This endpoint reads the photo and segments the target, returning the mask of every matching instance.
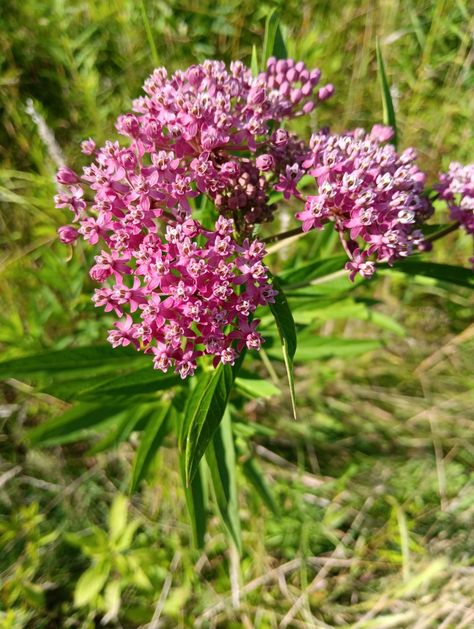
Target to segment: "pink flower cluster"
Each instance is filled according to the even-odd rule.
[[[407,149],[400,156],[392,145],[382,143],[392,137],[390,128],[376,125],[368,135],[361,129],[341,135],[332,135],[323,131],[312,136],[310,145],[311,153],[303,163],[303,169],[315,178],[317,189],[315,194],[304,197],[298,190],[292,192],[305,202],[304,209],[295,215],[303,224],[303,231],[322,228],[329,221],[333,222],[350,259],[346,266],[352,280],[357,273],[366,278],[371,277],[375,271],[375,262],[386,262],[390,264],[401,257],[409,255],[415,247],[423,246],[423,236],[418,227],[432,212],[431,204],[423,194],[425,176],[415,164],[416,154],[413,149]]]
[[[229,71],[223,62],[208,61],[168,77],[166,68],[157,68],[144,84],[145,95],[134,102],[133,112],[119,117],[115,128],[130,141],[128,147],[109,141],[99,150],[91,138],[82,143],[82,152],[94,158],[80,176],[68,168],[61,168],[56,177],[63,190],[55,198],[57,208],[69,208],[77,225],[59,228],[60,241],[71,244],[80,236],[92,245],[100,244],[102,250],[90,272],[92,279],[106,284],[95,292],[94,303],[120,318],[108,338],[114,346],[131,344],[154,355],[154,366],[164,371],[172,367],[184,378],[195,371],[197,358],[205,353],[214,356],[214,363],[233,364],[241,348],[259,349],[262,339],[251,316],[257,307],[273,301],[275,294],[262,261],[266,251],[258,240],[249,241],[255,223],[270,219],[274,208],[267,203],[272,170],[285,169],[288,159],[302,159],[302,143],[293,140],[285,130],[270,125],[308,112],[332,94],[332,85],[315,92],[320,76],[319,70],[309,71],[302,62],[269,60],[267,70],[255,77],[240,60],[231,64]],[[206,230],[194,217],[194,199],[203,194],[211,198],[219,214],[213,230]]]
[[[276,293],[269,283],[267,271],[261,261],[266,251],[259,241],[247,242],[239,246],[233,238],[233,222],[220,216],[213,231],[207,231],[193,218],[166,228],[164,237],[152,232],[146,235],[133,253],[135,264],[133,286],[126,285],[122,273],[130,273],[129,256],[112,256],[104,252],[96,258],[96,265],[91,268],[91,276],[99,282],[113,275],[115,284],[96,290],[93,302],[122,318],[128,308],[130,313],[116,323],[108,338],[113,346],[133,344],[138,350],[140,346],[153,353],[154,367],[165,372],[172,366],[183,378],[194,373],[197,358],[205,354],[213,356],[215,366],[219,363],[234,364],[238,354],[232,345],[235,341],[239,351],[245,346],[249,349],[259,349],[263,339],[256,330],[258,319],[250,322],[249,318],[258,306],[272,302]],[[135,323],[132,317],[133,313],[140,313]]]
[[[474,234],[474,163],[464,166],[456,162],[451,163],[447,172],[440,175],[440,182],[436,188],[438,190],[440,197],[446,201],[450,210],[451,218],[461,224],[468,234]]]

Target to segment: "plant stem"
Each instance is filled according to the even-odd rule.
[[[429,236],[424,240],[427,242],[433,242],[445,236],[459,228],[460,224],[459,222],[455,222],[436,233]]]
[[[267,244],[277,242],[294,236],[302,233],[302,227],[297,227],[290,230],[265,238],[262,242]]]

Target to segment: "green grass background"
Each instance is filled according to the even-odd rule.
[[[387,276],[369,291],[379,313],[392,315],[400,327],[382,332],[368,321],[333,313],[321,317],[319,334],[382,339],[384,348],[352,358],[323,358],[296,370],[300,417],[294,423],[286,396],[265,402],[249,402],[245,417],[274,430],[256,437],[256,454],[275,493],[282,513],[277,518],[260,505],[242,478],[241,507],[245,550],[241,565],[240,601],[237,606],[225,538],[217,522],[212,523],[205,557],[190,551],[188,527],[172,448],[163,448],[150,481],[134,499],[129,512],[142,523],[134,543],[153,559],[153,589],[127,584],[117,627],[144,627],[158,607],[162,590],[166,593],[157,626],[417,628],[468,628],[474,626],[474,452],[472,299],[464,289],[427,281],[421,284]],[[208,58],[250,60],[251,45],[261,43],[266,12],[280,3],[229,0],[225,2],[61,0],[2,0],[0,14],[0,348],[5,358],[49,348],[90,343],[102,338],[107,321],[93,311],[82,249],[69,261],[64,248],[55,242],[55,230],[67,217],[53,207],[55,154],[51,140],[32,118],[31,107],[42,117],[66,163],[80,167],[79,141],[92,135],[99,143],[112,135],[114,118],[127,109],[156,63],[174,70]],[[281,5],[283,30],[290,55],[322,70],[324,80],[334,83],[337,93],[311,122],[338,130],[380,122],[382,108],[375,57],[376,37],[381,42],[397,112],[402,147],[414,145],[431,179],[452,160],[473,161],[473,12],[469,0],[363,0],[304,2],[289,0]],[[94,627],[102,614],[72,607],[72,590],[89,561],[67,539],[67,534],[105,526],[112,497],[125,491],[136,442],[106,454],[88,457],[82,444],[46,450],[27,449],[24,429],[58,410],[59,400],[34,392],[26,383],[10,380],[3,384],[0,417],[0,627]],[[467,263],[470,239],[451,237],[436,245],[437,261]]]

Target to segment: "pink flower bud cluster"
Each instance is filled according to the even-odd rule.
[[[391,138],[390,130],[377,124],[369,135],[360,129],[350,133],[335,135],[323,132],[313,135],[311,139],[311,153],[301,166],[289,167],[288,171],[294,170],[297,178],[306,172],[314,177],[317,188],[316,194],[303,197],[294,186],[290,192],[305,202],[305,208],[295,215],[303,224],[303,230],[322,229],[328,221],[333,221],[350,259],[346,266],[352,280],[357,273],[366,278],[371,277],[375,271],[375,262],[391,263],[400,258],[409,255],[415,247],[423,246],[423,236],[418,227],[432,212],[431,204],[423,194],[425,176],[415,164],[416,154],[413,149],[407,149],[400,156],[392,145],[380,143]]]
[[[459,222],[464,228],[468,234],[474,234],[474,163],[464,166],[456,162],[451,163],[447,172],[440,175],[440,183],[436,186],[441,198],[446,201],[450,210],[450,214],[452,219]]]

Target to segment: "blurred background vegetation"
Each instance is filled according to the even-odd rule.
[[[35,393],[27,383],[9,378],[2,386],[0,450],[0,627],[95,627],[101,623],[122,627],[247,627],[468,628],[474,626],[474,426],[472,301],[466,289],[429,280],[411,281],[394,275],[360,288],[358,308],[322,309],[317,322],[318,337],[380,340],[382,345],[323,350],[297,369],[300,419],[293,422],[286,394],[266,401],[252,400],[243,409],[265,477],[273,489],[280,515],[276,517],[259,503],[241,478],[241,505],[244,545],[239,605],[229,574],[230,559],[222,529],[212,524],[204,556],[193,552],[172,448],[162,448],[150,479],[126,506],[126,492],[136,440],[111,451],[91,456],[88,443],[39,450],[25,447],[25,431],[66,405],[53,394]],[[338,130],[380,122],[382,110],[375,57],[376,37],[381,41],[396,108],[402,146],[415,145],[431,179],[452,160],[473,162],[474,15],[469,0],[363,0],[300,2],[137,0],[2,0],[0,10],[0,348],[5,359],[41,350],[93,343],[104,338],[108,318],[93,312],[83,250],[78,247],[69,261],[67,249],[55,242],[55,231],[67,217],[53,207],[54,174],[59,160],[80,168],[79,141],[92,135],[99,143],[112,135],[116,115],[127,110],[149,72],[158,64],[173,70],[209,58],[248,60],[253,43],[260,45],[268,9],[280,6],[284,33],[290,55],[322,69],[324,79],[335,84],[336,94],[310,123]],[[91,559],[114,562],[107,582],[94,584],[101,594],[88,601],[76,585]],[[456,236],[436,243],[436,260],[464,264],[469,256],[469,239]],[[121,597],[119,616],[103,613]],[[379,316],[373,321],[363,304]]]

